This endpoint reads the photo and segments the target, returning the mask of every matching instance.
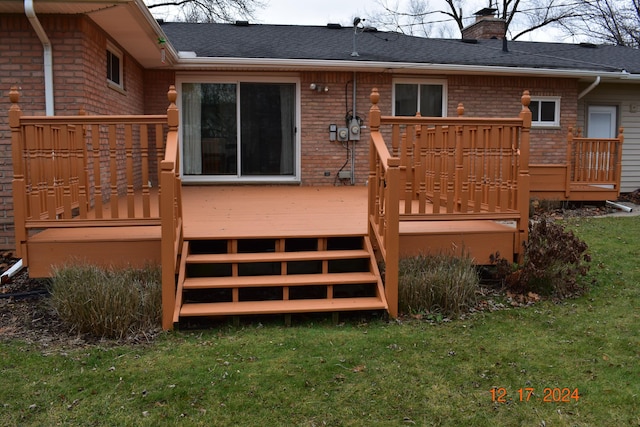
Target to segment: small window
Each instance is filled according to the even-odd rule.
[[[415,116],[417,112],[426,117],[443,117],[446,110],[446,86],[441,82],[399,81],[394,84],[394,115],[399,116]]]
[[[539,127],[560,127],[560,97],[539,97],[537,98],[532,98],[531,102],[529,107],[532,113],[532,126]]]
[[[122,89],[123,87],[123,64],[122,53],[116,48],[113,45],[109,44],[107,46],[106,54],[107,70],[106,68],[108,82]]]

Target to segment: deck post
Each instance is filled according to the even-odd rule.
[[[19,94],[17,86],[12,86],[10,90],[10,98],[11,106],[9,110],[9,124],[11,132],[13,178],[12,184],[15,233],[16,254],[18,258],[22,258],[24,266],[28,266],[28,255],[26,249],[26,241],[27,237],[26,226],[26,190],[25,175],[23,160],[23,155],[24,149],[20,121],[22,114],[21,110],[18,104],[19,100]]]
[[[518,203],[517,210],[520,214],[519,227],[518,234],[514,243],[514,249],[516,252],[518,261],[522,263],[522,243],[528,239],[529,215],[530,191],[529,159],[530,141],[530,131],[532,118],[532,114],[529,108],[531,100],[529,91],[525,90],[521,98],[522,109],[519,115],[523,122],[522,126],[519,151],[520,151],[518,185]]]
[[[176,183],[177,159],[177,143],[178,112],[175,102],[177,98],[175,87],[171,85],[168,95],[170,104],[167,110],[168,131],[165,158],[161,164],[161,179],[160,188],[162,193],[160,199],[161,233],[162,304],[162,326],[164,330],[173,330],[173,312],[175,308],[176,292],[176,264],[177,260],[176,245],[177,232],[176,227],[179,221],[176,217],[177,212],[181,211],[181,208],[176,209],[175,202],[177,188]],[[174,143],[169,143],[170,137]]]
[[[386,234],[384,240],[386,248],[385,273],[385,294],[388,305],[388,309],[390,316],[394,318],[398,316],[398,292],[399,270],[399,220],[400,166],[401,162],[400,158],[394,157],[388,159],[387,184],[385,202],[385,208]]]
[[[573,163],[572,158],[574,150],[574,128],[569,126],[567,138],[566,162],[565,167],[565,198],[568,199],[570,198],[571,189],[571,181],[572,167]]]
[[[624,140],[624,127],[619,127],[618,139],[619,141],[617,145],[616,162],[615,176],[616,186],[618,197],[620,194],[621,180],[622,158],[622,151]]]
[[[368,206],[367,227],[370,240],[375,243],[375,239],[372,238],[375,234],[372,228],[373,226],[371,222],[373,218],[378,214],[378,209],[376,201],[377,197],[377,184],[376,180],[377,168],[377,161],[376,150],[372,139],[370,136],[369,157],[369,174],[367,183],[368,199]],[[379,132],[381,117],[381,113],[378,104],[380,96],[377,88],[373,88],[370,96],[371,106],[369,114],[369,119],[370,135]]]

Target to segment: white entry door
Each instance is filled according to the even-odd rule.
[[[588,107],[588,120],[587,133],[586,137],[591,138],[615,138],[617,133],[617,106],[599,106],[593,105]]]

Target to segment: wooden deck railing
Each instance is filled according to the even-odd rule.
[[[378,106],[379,94],[375,88],[371,94],[370,127],[369,218],[369,232],[375,240],[385,262],[385,287],[391,315],[397,315],[397,296],[400,226],[403,221],[464,220],[512,220],[516,222],[517,237],[513,249],[519,253],[522,241],[526,239],[528,230],[529,194],[529,177],[528,168],[531,113],[528,108],[530,97],[527,91],[522,95],[522,110],[518,118],[478,119],[462,117],[463,107],[459,107],[459,118],[405,117],[382,116]],[[387,146],[381,132],[381,126],[391,127],[392,142]]]
[[[150,201],[160,180],[158,164],[164,154],[164,140],[167,128],[167,115],[123,116],[22,116],[18,103],[18,92],[14,88],[11,92],[10,125],[11,129],[14,177],[14,195],[16,208],[22,211],[16,217],[20,229],[74,226],[82,226],[98,220],[104,225],[113,224],[128,224],[130,220],[149,220],[159,224],[158,204]],[[136,203],[136,195],[141,195],[140,202]]]
[[[162,274],[162,305],[163,309],[162,324],[164,330],[169,330],[173,328],[173,317],[176,298],[176,275],[178,259],[182,246],[183,237],[182,216],[182,185],[180,175],[180,167],[178,126],[179,120],[178,110],[175,103],[178,94],[172,85],[169,95],[170,105],[167,111],[167,120],[169,128],[167,135],[165,155],[161,163],[161,175],[160,214],[162,222],[161,233],[162,237],[161,244]]]
[[[538,199],[584,201],[602,201],[616,198],[620,195],[622,148],[624,140],[623,128],[619,129],[618,138],[586,138],[582,136],[580,130],[570,127],[567,137],[566,155],[564,163],[554,164],[533,164],[529,166],[532,177],[531,196]]]
[[[14,217],[17,255],[23,259],[23,264],[28,266],[28,239],[33,232],[53,228],[153,226],[162,228],[161,251],[163,275],[163,290],[174,289],[170,292],[163,292],[163,298],[175,298],[175,268],[182,237],[181,187],[179,166],[177,94],[173,85],[168,92],[169,106],[166,115],[94,116],[83,114],[76,116],[22,116],[19,104],[19,93],[15,87],[11,89],[9,119],[12,142]]]
[[[578,130],[574,136],[574,131],[570,127],[568,136],[567,153],[568,164],[567,173],[567,181],[571,184],[576,184],[608,186],[615,188],[619,191],[621,171],[622,147],[624,139],[623,128],[619,129],[618,138],[584,138]]]

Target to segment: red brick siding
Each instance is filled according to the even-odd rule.
[[[302,185],[333,185],[336,181],[336,174],[347,160],[347,151],[340,142],[329,142],[329,124],[335,124],[339,127],[346,127],[346,115],[353,107],[353,73],[335,72],[310,72],[301,74],[301,127],[300,131],[302,143]],[[368,114],[370,106],[369,96],[373,87],[380,87],[382,100],[387,102],[390,113],[390,75],[357,73],[356,78],[356,115],[363,119],[364,125],[368,127]],[[355,179],[356,185],[363,185],[368,177],[368,156],[369,132],[365,129],[362,133],[360,141],[355,143]],[[310,89],[311,82],[329,87],[329,92],[318,92]],[[351,170],[350,159],[343,170]],[[326,177],[324,172],[329,172],[330,176]]]
[[[89,114],[140,114],[144,113],[143,84],[143,69],[135,60],[124,52],[124,91],[117,91],[107,86],[106,73],[106,53],[107,35],[88,19],[80,16],[39,16],[40,21],[52,44],[54,79],[54,102],[56,115],[77,114],[79,107],[84,107]],[[10,106],[8,95],[10,87],[14,85],[20,87],[20,106],[24,115],[41,115],[45,113],[43,55],[42,44],[24,15],[0,15],[0,111],[6,112]],[[13,213],[11,190],[12,177],[10,135],[6,114],[0,114],[0,248],[14,248]]]
[[[466,117],[516,117],[521,109],[520,101],[523,90],[529,90],[532,96],[560,96],[560,129],[541,129],[533,128],[531,132],[531,152],[530,163],[563,163],[565,158],[566,137],[569,127],[575,126],[577,119],[577,107],[578,81],[573,79],[527,78],[488,76],[449,76],[448,81],[448,116],[457,116],[456,109],[459,102],[464,103]]]
[[[144,114],[166,114],[168,103],[167,93],[171,85],[175,85],[175,72],[170,70],[146,70],[144,73]]]

